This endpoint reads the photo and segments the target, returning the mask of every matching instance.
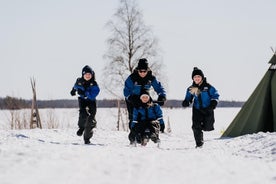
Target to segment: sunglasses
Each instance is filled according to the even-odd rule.
[[[138,70],[139,73],[146,73],[148,71],[146,70]]]

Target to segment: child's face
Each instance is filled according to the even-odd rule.
[[[202,77],[199,75],[195,75],[193,78],[193,80],[195,83],[196,84],[200,84],[202,81]]]
[[[147,103],[149,101],[150,97],[147,95],[142,95],[140,98],[142,102],[143,103]]]
[[[86,81],[88,81],[92,78],[92,74],[90,73],[85,73],[83,77]]]

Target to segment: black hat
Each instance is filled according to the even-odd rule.
[[[203,78],[204,78],[204,74],[203,74],[202,70],[198,69],[200,68],[194,67],[193,69],[192,76],[192,80],[195,75],[199,75]]]
[[[147,59],[143,58],[139,60],[137,69],[140,70],[144,70],[142,69],[147,70],[148,68],[148,63]]]
[[[90,66],[87,65],[83,67],[82,72],[82,76],[87,73],[89,73],[93,75],[94,73],[94,72]]]
[[[149,94],[149,91],[147,90],[142,90],[141,94],[140,95],[140,99],[144,96],[149,96],[147,97],[151,98]]]
[[[140,93],[140,95],[146,94],[149,95],[149,90],[147,89],[142,89]]]

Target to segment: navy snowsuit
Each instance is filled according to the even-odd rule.
[[[148,71],[147,75],[143,78],[140,77],[137,69],[126,79],[123,92],[124,92],[124,96],[126,101],[127,108],[129,116],[129,126],[130,126],[132,119],[133,108],[138,106],[139,104],[140,99],[139,98],[143,91],[149,91],[152,86],[156,93],[160,96],[166,97],[166,93],[164,88],[161,84],[156,78],[156,77],[152,75],[152,71]]]
[[[129,134],[129,138],[130,142],[132,142],[136,140],[138,143],[142,143],[141,142],[146,135],[146,131],[148,131],[149,137],[152,141],[156,143],[159,139],[159,133],[160,125],[164,125],[163,114],[160,105],[156,103],[151,102],[147,103],[146,104],[141,102],[141,105],[138,107],[134,107],[133,114],[133,119],[131,123],[131,133]]]
[[[197,146],[201,146],[203,143],[203,132],[201,131],[210,131],[214,130],[214,124],[215,120],[214,115],[214,109],[216,105],[215,106],[212,106],[212,101],[215,101],[215,105],[218,101],[219,100],[219,96],[218,92],[213,86],[206,82],[206,78],[204,78],[202,84],[199,86],[194,83],[186,90],[185,102],[189,103],[189,104],[193,102],[192,117],[192,128]]]
[[[78,125],[80,129],[84,129],[84,140],[89,140],[92,136],[93,134],[92,129],[96,127],[96,123],[95,117],[97,108],[96,105],[96,98],[100,91],[100,89],[97,83],[94,79],[94,76],[91,80],[87,81],[82,77],[77,79],[75,84],[74,85],[73,89],[77,91],[79,95],[78,99],[79,105],[79,116]]]

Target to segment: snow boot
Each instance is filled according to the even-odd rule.
[[[79,130],[75,133],[79,136],[83,136],[82,135],[84,131],[84,128],[79,128]]]
[[[84,140],[84,144],[90,144],[91,143],[90,140]]]
[[[130,141],[130,146],[136,147],[137,145],[137,141],[135,139],[134,141]]]
[[[153,133],[152,133],[150,137],[151,140],[155,143],[160,142],[160,140],[157,134]]]
[[[202,148],[204,143],[203,142],[203,141],[199,143],[197,143],[195,148]]]
[[[149,141],[149,138],[148,137],[144,137],[141,144],[142,146],[146,146]]]

